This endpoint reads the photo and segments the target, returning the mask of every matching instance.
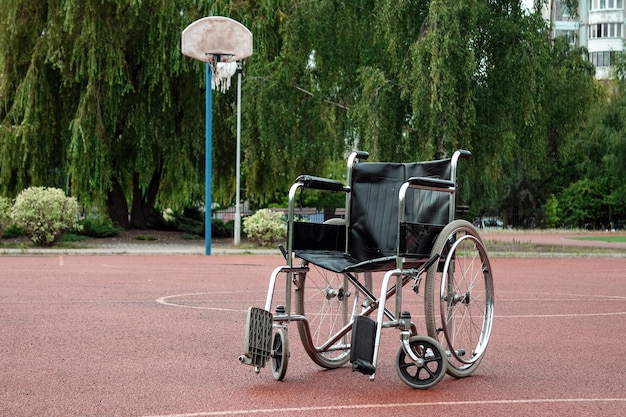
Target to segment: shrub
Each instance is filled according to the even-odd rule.
[[[212,219],[212,238],[234,238],[234,220],[230,220],[226,222],[218,219]]]
[[[10,213],[11,205],[10,200],[4,197],[0,197],[0,239],[3,234],[5,229],[10,226],[12,222]]]
[[[163,220],[161,225],[156,230],[178,231],[181,232],[189,238],[198,239],[204,239],[205,233],[205,229],[204,216],[195,212],[190,209],[185,209],[182,214],[171,209],[167,209],[163,211]]]
[[[550,195],[547,200],[545,206],[545,216],[546,214],[545,223],[545,228],[555,228],[559,225],[558,208],[558,199],[554,195]]]
[[[608,224],[609,220],[608,216],[609,210],[605,200],[607,193],[607,189],[603,186],[602,180],[584,178],[571,184],[565,189],[560,194],[557,205],[557,214],[564,226],[570,228],[589,228],[594,229],[600,227],[600,223]]]
[[[22,229],[23,233],[31,239],[36,246],[49,247],[54,245],[66,231],[78,226],[79,207],[75,198],[66,196],[64,192],[58,188],[36,187],[31,187],[22,191],[17,197],[11,211],[11,215],[16,225]]]
[[[7,239],[17,238],[23,235],[22,230],[14,224],[12,224],[12,225],[5,229],[1,237]]]
[[[122,229],[119,227],[115,226],[109,221],[99,221],[86,219],[78,223],[78,230],[75,231],[75,234],[94,238],[106,238],[115,237],[119,236]]]
[[[243,231],[252,242],[264,246],[268,246],[286,237],[286,226],[281,213],[275,212],[268,209],[263,209],[258,211],[253,215],[245,218],[243,222]]]

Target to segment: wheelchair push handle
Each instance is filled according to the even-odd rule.
[[[353,153],[355,157],[361,160],[367,160],[369,157],[369,153],[365,151],[363,151],[355,150]]]

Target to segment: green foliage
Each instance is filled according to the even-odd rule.
[[[204,65],[180,54],[180,33],[190,22],[207,15],[229,16],[253,30],[255,54],[246,60],[242,88],[242,185],[248,199],[261,206],[281,200],[295,177],[302,173],[343,178],[334,165],[355,147],[370,152],[372,160],[423,160],[448,156],[459,147],[473,151],[472,160],[462,162],[460,202],[476,212],[536,207],[580,178],[581,164],[589,163],[609,174],[608,205],[611,217],[623,213],[626,194],[624,174],[619,168],[623,149],[615,114],[601,126],[612,131],[599,158],[573,158],[577,141],[590,148],[587,112],[603,101],[594,84],[592,65],[584,59],[586,52],[558,39],[550,42],[549,27],[539,12],[528,14],[519,0],[489,1],[404,1],[390,0],[339,2],[333,0],[177,1],[86,0],[78,2],[3,0],[0,15],[0,193],[12,197],[31,184],[67,188],[82,203],[106,209],[114,223],[127,227],[129,211],[131,226],[146,227],[155,207],[172,207],[175,211],[202,200],[204,189]],[[235,192],[236,87],[213,95],[213,191],[216,202],[231,205]],[[340,198],[328,201],[305,196],[317,207],[338,206]],[[566,0],[574,16],[576,1]]]
[[[202,83],[203,65],[180,54],[180,34],[186,25],[207,14],[206,7],[193,0],[167,1],[88,0],[77,2],[6,0],[0,9],[0,130],[0,191],[11,196],[32,184],[69,188],[82,203],[104,207],[109,203],[110,217],[128,224],[126,205],[131,207],[131,225],[158,203],[179,207],[202,196],[204,150],[203,127],[204,117]]]
[[[607,101],[595,107],[592,111],[588,122],[571,143],[564,155],[564,164],[568,166],[570,184],[559,196],[559,200],[572,204],[572,208],[564,208],[568,217],[561,217],[569,226],[580,227],[587,225],[606,228],[611,222],[615,224],[623,222],[626,217],[626,168],[623,162],[626,158],[626,96],[622,93],[625,86],[624,81],[619,81],[615,86],[616,93]]]
[[[96,238],[106,238],[120,236],[121,228],[112,225],[110,221],[98,221],[87,219],[78,222],[79,227],[73,232],[78,235]]]
[[[163,216],[164,220],[161,229],[168,230],[174,230],[182,232],[189,238],[193,236],[196,238],[204,238],[205,232],[204,215],[196,209],[187,209],[180,213],[169,209],[165,211]]]
[[[559,197],[559,211],[563,224],[567,227],[577,228],[596,229],[604,226],[605,228],[609,223],[609,211],[604,196],[606,192],[606,186],[602,179],[594,180],[585,178],[575,182],[565,189]]]
[[[90,237],[86,236],[69,232],[63,234],[60,239],[60,242],[80,242],[88,239]]]
[[[78,226],[79,207],[75,198],[66,196],[62,190],[56,188],[36,187],[31,187],[22,191],[17,197],[11,211],[12,218],[15,223],[37,246],[48,247],[53,246],[65,232]]]
[[[212,219],[211,233],[213,238],[230,238],[234,237],[234,220],[224,222],[218,219]]]
[[[5,229],[10,226],[12,222],[11,215],[11,201],[7,198],[0,196],[0,238],[2,237]]]
[[[204,214],[196,209],[187,208],[181,214],[168,209],[164,215],[167,230],[174,230],[182,232],[182,237],[189,240],[204,239],[205,235],[205,221]],[[224,222],[218,219],[211,219],[211,234],[213,238],[226,238],[234,236],[234,221]]]
[[[204,239],[204,237],[196,234],[184,233],[181,234],[181,239],[186,240],[200,240]]]
[[[139,235],[135,237],[136,240],[145,241],[154,241],[159,240],[155,237],[153,236],[149,236]]]
[[[268,246],[276,242],[286,238],[286,226],[282,214],[268,209],[263,209],[250,216],[245,218],[243,222],[243,230],[251,241],[261,246]]]
[[[193,218],[181,216],[182,217],[178,217],[176,224],[176,230],[192,235],[204,237],[205,233],[205,225],[203,220],[198,220]]]
[[[555,228],[559,225],[558,208],[558,199],[554,195],[550,195],[545,205],[545,228]]]
[[[14,224],[5,229],[3,234],[0,237],[1,238],[7,238],[5,239],[15,238],[19,237],[23,235],[22,231],[23,230]]]

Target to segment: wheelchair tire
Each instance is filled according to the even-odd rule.
[[[273,337],[271,356],[272,366],[272,371],[274,378],[278,381],[282,381],[286,374],[290,355],[287,330],[283,328],[278,328]]]
[[[308,324],[298,320],[297,326],[304,349],[313,362],[324,368],[331,369],[340,367],[346,364],[350,357],[350,349],[351,331],[349,331],[330,346],[323,348],[343,327],[351,322],[353,315],[358,314],[360,307],[360,293],[347,277],[342,274],[329,271],[310,264],[308,273],[298,274],[295,279],[295,313],[307,317]]]
[[[490,336],[493,321],[494,299],[492,272],[486,249],[478,232],[472,224],[464,220],[455,220],[446,226],[439,235],[432,249],[431,255],[440,254],[439,261],[429,268],[426,279],[425,298],[425,312],[427,332],[429,336],[436,339],[444,348],[448,357],[447,371],[449,375],[459,378],[471,375],[483,359]]]
[[[446,373],[447,361],[445,352],[439,343],[434,338],[423,336],[412,336],[409,340],[409,344],[414,353],[424,362],[416,364],[411,357],[405,351],[401,345],[396,355],[395,366],[398,374],[401,380],[412,388],[421,389],[428,389],[439,383]]]

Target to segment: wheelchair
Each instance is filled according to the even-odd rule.
[[[272,271],[264,308],[250,306],[247,316],[243,354],[238,359],[242,363],[254,366],[257,373],[270,361],[274,378],[280,381],[285,377],[290,357],[288,334],[289,323],[295,322],[303,348],[313,362],[326,369],[343,367],[349,360],[353,370],[375,378],[383,329],[398,328],[400,344],[395,357],[395,368],[400,379],[414,389],[428,389],[439,383],[446,373],[457,378],[469,376],[476,370],[484,357],[491,333],[494,307],[493,277],[487,251],[477,229],[468,221],[456,219],[457,166],[460,159],[470,159],[470,151],[457,150],[450,159],[408,163],[368,162],[368,152],[354,151],[348,158],[346,184],[336,180],[307,175],[299,176],[289,190],[288,223],[286,248],[280,246],[287,264]],[[306,189],[345,193],[345,217],[316,223],[297,220],[295,213],[297,200]],[[425,334],[418,334],[418,326],[408,310],[403,309],[403,289],[410,289],[415,296],[415,301],[407,304],[423,309]],[[280,304],[272,311],[278,280],[284,278],[285,292]],[[377,295],[374,286],[379,280],[381,288]]]

